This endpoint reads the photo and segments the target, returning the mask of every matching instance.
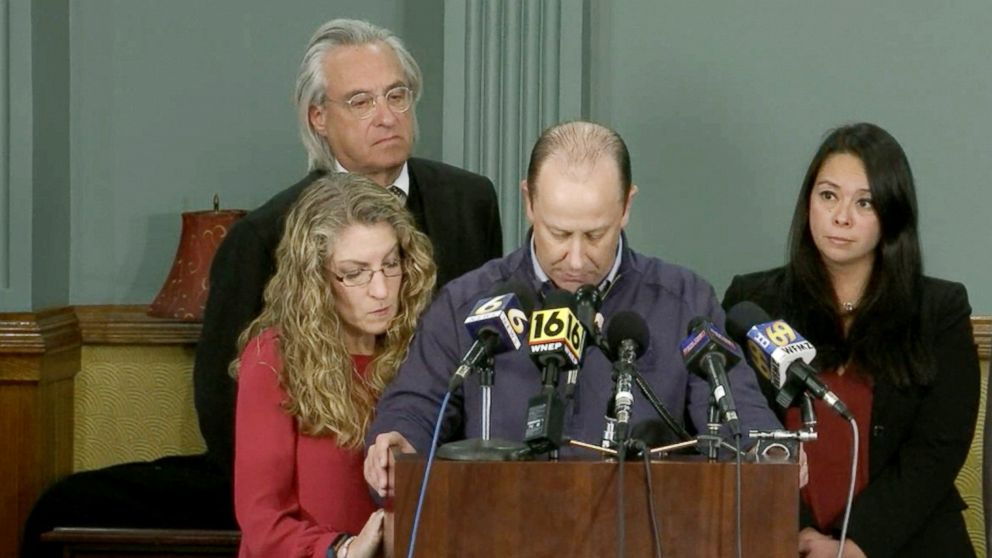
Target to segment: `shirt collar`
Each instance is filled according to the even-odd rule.
[[[597,286],[600,292],[605,295],[616,278],[620,267],[624,239],[622,233],[618,239],[618,244],[613,265],[605,278]],[[529,241],[530,243],[530,253],[534,273],[538,280],[543,284],[551,284],[550,279],[541,267],[536,256],[536,252],[533,234],[531,232]]]
[[[392,185],[384,185],[387,186],[395,186],[401,190],[408,197],[410,193],[410,177],[407,164],[405,161],[402,167],[400,173]],[[351,172],[346,169],[335,159],[334,160],[335,172]]]

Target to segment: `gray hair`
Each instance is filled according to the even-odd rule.
[[[308,155],[308,170],[334,171],[334,156],[324,137],[315,132],[310,123],[309,110],[312,105],[319,105],[326,101],[326,81],[322,66],[326,54],[334,48],[342,46],[358,46],[383,42],[390,47],[396,55],[403,71],[407,86],[412,89],[414,97],[411,112],[415,139],[417,134],[416,104],[421,95],[422,75],[418,64],[399,38],[389,30],[361,20],[337,19],[326,22],[318,29],[310,40],[300,65],[294,96],[301,138]]]

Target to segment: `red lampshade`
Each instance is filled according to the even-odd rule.
[[[214,254],[233,223],[247,213],[243,210],[217,210],[218,202],[215,196],[214,210],[190,212],[183,213],[181,236],[175,259],[170,272],[163,286],[147,312],[150,316],[188,321],[201,321],[209,289],[209,271]]]

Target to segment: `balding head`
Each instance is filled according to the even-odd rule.
[[[526,196],[525,207],[528,219],[532,225],[532,239],[535,258],[543,271],[557,287],[573,292],[584,284],[599,285],[613,268],[622,231],[629,219],[629,211],[636,187],[632,185],[628,150],[619,135],[605,127],[587,122],[570,122],[551,127],[541,135],[532,152],[527,178],[520,185]]]
[[[620,179],[620,200],[627,200],[629,195],[632,183],[630,158],[628,150],[622,138],[614,131],[602,125],[581,121],[572,121],[554,125],[544,131],[536,143],[532,151],[527,173],[528,195],[533,202],[538,186],[538,177],[542,168],[549,159],[560,158],[565,167],[576,173],[588,172],[600,161],[609,161],[616,166]]]

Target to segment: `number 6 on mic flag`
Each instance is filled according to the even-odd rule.
[[[449,383],[449,392],[453,392],[474,369],[496,354],[510,350],[517,350],[522,346],[527,327],[527,313],[533,306],[532,297],[526,287],[512,283],[504,285],[497,285],[496,292],[501,294],[479,300],[465,319],[464,324],[475,340],[460,362]]]
[[[525,332],[527,324],[527,316],[521,308],[514,294],[508,293],[478,302],[463,323],[474,338],[478,338],[483,329],[489,328],[499,334],[499,340],[494,353],[510,350],[519,350],[522,344],[522,336]]]

